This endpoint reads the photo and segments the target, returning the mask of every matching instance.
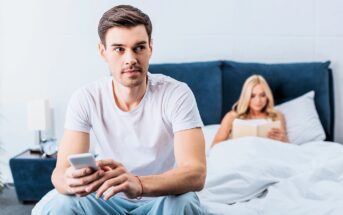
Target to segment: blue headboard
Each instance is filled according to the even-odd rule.
[[[214,61],[210,62],[202,62],[169,64],[156,64],[150,65],[149,72],[154,73],[161,73],[187,83],[194,93],[202,119],[205,125],[210,124],[216,124],[220,123],[222,118],[231,108],[234,103],[238,100],[244,81],[253,74],[259,74],[265,77],[273,92],[276,104],[290,100],[300,96],[311,90],[315,90],[315,103],[322,124],[326,133],[327,139],[332,141],[334,136],[334,110],[333,87],[332,72],[329,68],[329,62],[293,63],[275,64],[245,63],[230,61]]]

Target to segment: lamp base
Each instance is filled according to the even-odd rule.
[[[38,154],[42,155],[43,153],[41,149],[39,148],[30,148],[29,150],[30,154]]]

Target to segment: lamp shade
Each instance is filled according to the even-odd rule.
[[[50,115],[49,110],[50,112],[49,101],[46,99],[35,99],[37,100],[32,100],[28,102],[28,128],[31,130],[47,130],[49,127],[50,118],[49,120]]]

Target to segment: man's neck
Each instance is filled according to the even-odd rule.
[[[132,110],[139,105],[140,102],[144,96],[147,86],[147,81],[140,85],[135,87],[127,87],[120,84],[114,80],[112,80],[112,84],[113,94],[115,101],[119,109],[123,111],[128,112]]]

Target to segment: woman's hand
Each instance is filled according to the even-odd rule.
[[[269,130],[268,137],[269,138],[280,141],[285,142],[289,141],[287,139],[287,135],[283,130],[276,128],[272,128],[270,132]]]

